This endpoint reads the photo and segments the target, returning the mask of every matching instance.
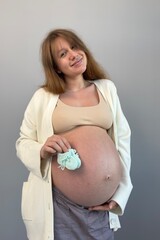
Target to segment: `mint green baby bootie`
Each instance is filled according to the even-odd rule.
[[[74,170],[80,168],[81,164],[81,161],[78,154],[75,149],[69,149],[69,151],[64,153],[58,153],[57,160],[58,163],[60,168],[63,170],[66,168],[70,170]]]

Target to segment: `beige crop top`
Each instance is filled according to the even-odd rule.
[[[57,103],[56,107],[53,113],[52,120],[53,127],[55,134],[63,133],[81,125],[91,125],[98,126],[107,130],[111,127],[113,119],[111,109],[108,102],[106,102],[100,92],[97,89],[99,97],[99,102],[97,105],[86,107],[76,107],[68,105],[64,103],[59,99]]]

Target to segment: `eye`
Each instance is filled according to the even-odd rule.
[[[77,46],[76,45],[72,45],[71,48],[72,50],[77,49]]]
[[[60,53],[60,58],[62,58],[66,56],[67,52],[65,51],[64,51]]]

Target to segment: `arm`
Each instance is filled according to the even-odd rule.
[[[23,121],[20,130],[20,136],[16,142],[17,155],[21,160],[30,172],[37,176],[41,178],[45,178],[47,174],[49,166],[49,163],[53,155],[57,154],[57,152],[66,152],[71,147],[67,140],[63,137],[58,135],[53,134],[53,131],[51,121],[52,112],[56,101],[50,103],[50,99],[47,98],[42,89],[35,93],[28,105],[25,112]],[[50,115],[46,114],[46,110],[48,106],[49,102],[51,106]]]
[[[38,94],[34,94],[25,111],[24,116],[20,130],[20,137],[17,139],[16,144],[17,155],[29,171],[33,173],[35,175],[41,178],[45,177],[47,170],[47,166],[48,164],[46,160],[45,164],[41,165],[41,162],[40,151],[43,145],[43,143],[38,138],[37,129],[38,131],[37,113],[38,103],[36,106],[36,95]],[[41,117],[43,116],[38,116]]]
[[[113,113],[113,117],[114,119],[113,124],[113,128],[110,129],[109,134],[112,138],[115,143],[118,152],[121,160],[123,173],[122,179],[117,190],[111,199],[109,203],[104,204],[101,206],[97,206],[90,209],[93,210],[108,210],[119,215],[122,215],[123,213],[129,197],[132,190],[132,185],[130,177],[131,158],[130,153],[130,143],[131,133],[130,128],[121,108],[120,102],[119,99],[115,85],[110,81],[109,80],[105,80],[103,85],[104,89],[102,90],[101,88],[101,90],[104,95],[108,100],[110,102]]]
[[[112,98],[115,111],[114,114],[115,119],[114,122],[114,135],[116,147],[118,151],[121,160],[123,173],[121,182],[117,190],[113,196],[111,200],[115,201],[119,206],[111,211],[117,214],[122,215],[124,212],[124,210],[131,192],[133,187],[131,181],[130,174],[131,160],[130,147],[131,131],[127,121],[123,113],[117,92],[116,88],[113,84]]]

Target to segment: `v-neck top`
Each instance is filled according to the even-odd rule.
[[[108,102],[105,101],[101,93],[97,90],[98,92],[99,98],[99,102],[97,105],[91,106],[83,106],[77,107],[66,104],[61,100],[59,98],[56,107],[54,110],[52,117],[52,123],[54,130],[55,133],[58,134],[63,133],[70,130],[76,128],[74,127],[89,125],[97,126],[103,128],[107,130],[112,126],[113,119],[111,109]]]

